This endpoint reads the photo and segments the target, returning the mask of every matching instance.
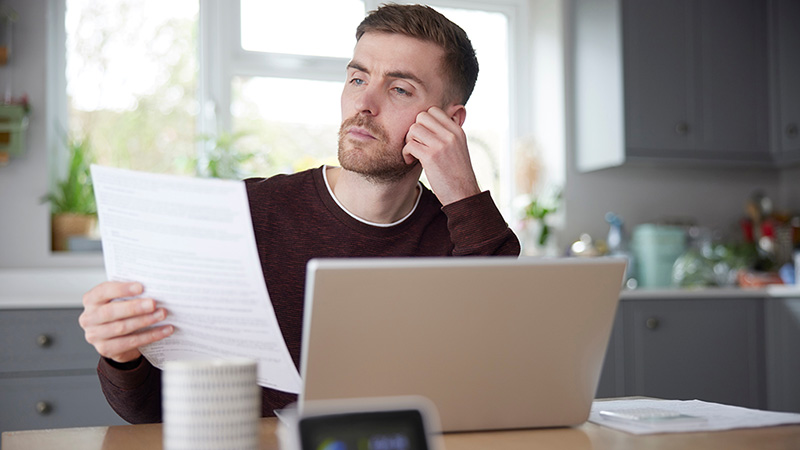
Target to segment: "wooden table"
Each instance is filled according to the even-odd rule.
[[[800,450],[800,425],[701,433],[666,434],[643,436],[637,436],[601,427],[588,422],[578,427],[549,429],[446,434],[443,438],[445,450],[530,450],[542,449],[553,450],[597,450],[612,449],[617,450],[704,449],[737,450],[741,449],[776,450]],[[157,450],[162,448],[162,424],[116,426],[8,432],[2,434],[2,450],[47,450],[51,449],[68,450]],[[276,418],[262,419],[260,448],[264,450],[279,450],[276,434]]]

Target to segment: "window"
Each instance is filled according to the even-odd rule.
[[[196,120],[198,110],[197,87],[197,32],[199,5],[197,0],[66,0],[66,81],[68,117],[64,122],[70,139],[87,140],[98,163],[115,166],[155,172],[184,173],[188,171],[187,162],[195,158],[197,141]]]
[[[340,121],[339,95],[342,87],[340,81],[324,81],[287,78],[234,76],[231,82],[232,88],[231,117],[234,131],[250,137],[243,142],[243,150],[254,155],[254,161],[249,161],[248,170],[252,173],[268,176],[278,173],[290,173],[326,164],[338,164],[335,148]]]
[[[241,0],[241,48],[247,51],[271,53],[344,58],[350,58],[355,30],[365,15],[364,0],[307,0],[302,2],[303,6],[299,7],[298,2],[266,2],[262,0]]]
[[[341,120],[339,101],[346,65],[353,51],[355,29],[367,11],[378,7],[377,0],[307,0],[300,2],[173,0],[66,0],[68,129],[72,135],[89,138],[101,164],[158,172],[197,173],[216,137],[230,135],[243,161],[237,176],[263,176],[293,172],[325,164],[336,164],[337,131]],[[508,216],[514,191],[512,146],[527,116],[524,101],[513,102],[511,92],[520,93],[513,81],[522,79],[511,55],[523,49],[514,43],[524,28],[526,0],[501,0],[465,3],[452,0],[440,0],[429,3],[466,30],[476,49],[481,67],[478,84],[467,106],[466,130],[475,169],[482,188],[491,190],[499,206]]]
[[[467,119],[464,125],[464,130],[467,135],[473,167],[482,189],[490,189],[498,205],[504,204],[511,195],[502,181],[510,178],[510,169],[507,156],[510,143],[509,104],[509,19],[507,15],[500,12],[439,7],[439,11],[464,29],[471,40],[479,61],[479,76],[474,92],[467,104]]]

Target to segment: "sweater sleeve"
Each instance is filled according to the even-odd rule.
[[[518,256],[520,252],[520,244],[517,237],[507,224],[491,198],[489,191],[485,191],[481,193],[444,206],[442,210],[447,217],[449,231],[454,247],[453,256],[490,256],[495,255]]]
[[[132,424],[161,422],[161,371],[154,367],[144,358],[140,357],[138,364],[118,365],[104,358],[100,359],[97,370],[102,390],[110,406],[122,418]]]

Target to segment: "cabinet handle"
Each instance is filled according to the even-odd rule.
[[[798,126],[797,124],[793,123],[789,124],[786,128],[786,133],[787,137],[792,138],[797,138],[799,133]]]
[[[686,122],[680,121],[682,122],[678,122],[675,126],[675,132],[679,135],[683,136],[688,135],[689,131],[690,128],[688,123]]]
[[[660,324],[659,320],[656,318],[649,318],[645,321],[645,325],[647,329],[654,330],[658,328]]]
[[[44,348],[48,347],[52,344],[53,340],[49,335],[45,334],[41,334],[37,336],[36,341],[37,346]]]
[[[51,413],[53,409],[51,404],[45,401],[38,401],[35,406],[36,412],[40,415],[47,415]]]

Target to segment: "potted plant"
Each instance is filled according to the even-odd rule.
[[[256,155],[251,152],[240,152],[239,147],[239,140],[248,136],[248,132],[240,131],[235,133],[221,132],[218,136],[204,135],[199,138],[207,145],[204,157],[193,160],[197,175],[203,177],[230,179],[243,179],[243,174],[241,166]]]
[[[538,196],[531,195],[531,199],[524,209],[523,228],[523,245],[526,255],[546,255],[550,252],[557,251],[553,248],[548,248],[551,244],[551,228],[549,222],[548,216],[557,212],[561,201],[562,194],[560,189],[553,189],[549,192]]]
[[[68,165],[66,178],[57,182],[54,190],[43,198],[51,204],[52,247],[54,251],[68,251],[68,239],[73,236],[90,236],[95,229],[97,220],[97,213],[93,187],[91,179],[90,168],[93,159],[88,139],[69,139],[67,143],[68,155]]]

